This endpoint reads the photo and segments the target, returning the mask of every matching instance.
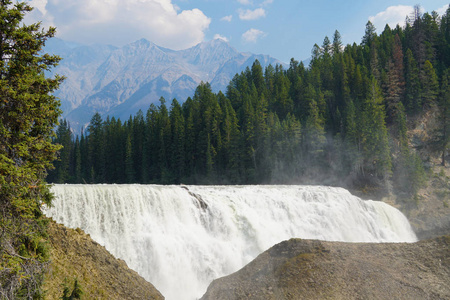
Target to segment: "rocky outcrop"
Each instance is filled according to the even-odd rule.
[[[45,282],[43,287],[46,299],[59,299],[63,294],[64,284],[71,288],[76,278],[83,291],[83,299],[153,299],[158,300],[164,298],[154,286],[142,278],[134,271],[128,268],[125,262],[119,259],[114,258],[105,248],[94,241],[80,229],[75,230],[67,228],[52,221],[50,221],[48,228],[49,242],[51,249],[51,259],[48,272],[45,278]]]
[[[418,238],[422,240],[444,235],[450,235],[450,168],[436,165],[430,169],[429,178],[426,186],[420,190],[415,198],[408,201],[398,201],[397,207],[406,215]]]
[[[450,235],[412,244],[357,244],[294,239],[280,243],[258,256],[255,260],[236,273],[216,280],[210,285],[202,300],[267,299],[422,299],[450,299]]]

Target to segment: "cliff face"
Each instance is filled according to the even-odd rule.
[[[135,272],[129,269],[124,261],[114,258],[105,248],[94,241],[80,229],[75,230],[70,229],[51,221],[48,227],[49,243],[51,247],[51,261],[43,288],[46,292],[45,299],[59,299],[63,295],[64,283],[71,289],[73,288],[73,283],[76,277],[83,292],[82,299],[153,299],[158,300],[164,298],[153,285],[146,281]]]
[[[431,238],[443,235],[450,235],[450,170],[449,165],[442,166],[441,152],[436,152],[433,148],[432,137],[441,125],[438,121],[438,113],[435,106],[415,119],[410,120],[408,135],[411,148],[415,148],[424,162],[424,166],[427,171],[427,183],[418,192],[414,199],[396,199],[396,206],[407,216],[419,239],[424,239]]]
[[[210,285],[202,300],[239,299],[350,299],[450,299],[450,235],[412,244],[355,244],[294,239],[280,243],[266,251],[238,272],[216,280]]]

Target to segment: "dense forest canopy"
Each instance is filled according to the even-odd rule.
[[[286,183],[309,183],[338,184],[359,188],[369,187],[390,191],[394,188],[401,193],[414,194],[424,181],[423,159],[411,145],[407,133],[408,122],[428,111],[436,111],[439,124],[429,142],[430,149],[441,155],[441,163],[445,165],[448,155],[450,128],[450,91],[448,83],[450,68],[450,9],[441,17],[434,12],[422,14],[417,6],[404,27],[390,28],[387,24],[380,36],[371,22],[367,22],[365,34],[360,44],[343,46],[339,32],[335,31],[331,40],[326,36],[322,45],[314,44],[310,66],[292,59],[287,70],[279,65],[263,69],[258,61],[241,73],[235,75],[224,92],[212,93],[209,83],[201,83],[193,96],[181,104],[174,98],[169,106],[162,97],[158,106],[152,104],[146,113],[140,111],[125,121],[108,117],[104,121],[98,113],[93,116],[85,134],[74,137],[67,122],[63,120],[57,131],[55,142],[64,146],[55,170],[48,178],[51,182],[92,183],[150,183],[225,184]]]

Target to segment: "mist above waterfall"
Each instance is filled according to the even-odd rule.
[[[235,272],[268,248],[281,241],[292,238],[318,239],[332,241],[359,242],[413,242],[417,240],[406,218],[396,209],[382,202],[364,201],[352,195],[346,189],[318,186],[168,186],[146,185],[56,185],[51,188],[55,195],[54,206],[46,211],[46,215],[69,227],[83,229],[115,256],[126,261],[129,266],[153,284],[169,299],[194,299],[200,297],[213,279]]]

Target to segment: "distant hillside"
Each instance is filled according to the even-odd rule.
[[[181,103],[193,95],[196,88],[202,81],[210,83],[214,91],[224,90],[234,75],[244,70],[252,65],[255,59],[259,60],[262,66],[281,64],[281,62],[266,55],[258,55],[250,53],[240,53],[223,40],[217,39],[199,44],[186,50],[176,51],[164,48],[144,39],[131,43],[120,48],[104,45],[95,45],[87,46],[68,43],[54,38],[48,42],[45,51],[59,55],[64,58],[54,72],[68,77],[55,95],[61,99],[63,115],[70,123],[72,127],[77,128],[88,123],[94,113],[98,112],[103,116],[109,115],[126,119],[141,109],[145,112],[151,103],[155,103],[162,97],[169,101],[176,97]]]

